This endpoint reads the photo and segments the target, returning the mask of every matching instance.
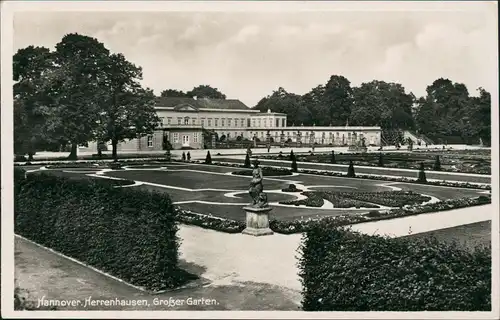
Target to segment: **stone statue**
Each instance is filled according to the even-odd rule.
[[[263,191],[263,182],[262,184],[263,176],[262,170],[259,166],[259,162],[256,158],[253,163],[254,167],[252,171],[252,178],[249,189],[249,193],[252,199],[251,206],[259,208],[267,207],[268,204],[267,199],[267,195]]]

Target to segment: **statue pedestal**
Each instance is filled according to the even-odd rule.
[[[270,206],[262,208],[246,207],[242,208],[246,211],[246,228],[241,232],[244,234],[256,236],[272,235],[274,233],[269,227],[269,213],[272,209]]]

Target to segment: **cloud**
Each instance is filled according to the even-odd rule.
[[[496,89],[492,68],[497,50],[496,15],[484,10],[469,11],[343,12],[264,13],[238,12],[187,12],[94,13],[17,13],[15,19],[15,43],[16,49],[32,44],[53,47],[65,33],[76,32],[96,37],[112,51],[123,53],[132,62],[143,67],[144,84],[154,89],[156,93],[168,88],[188,90],[199,84],[209,84],[220,89],[230,98],[237,98],[251,106],[280,86],[291,92],[302,94],[320,84],[324,84],[332,74],[345,75],[354,86],[374,79],[401,83],[407,90],[419,95],[425,94],[425,88],[438,78],[443,77],[466,84],[472,93],[479,85],[490,91]]]

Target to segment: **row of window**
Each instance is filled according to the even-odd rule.
[[[150,135],[148,136],[147,137],[147,146],[149,147],[153,147],[153,137],[154,136]],[[175,132],[171,135],[173,135],[173,141],[174,143],[178,143],[179,141],[179,133],[177,132]],[[199,141],[199,133],[192,133],[193,141],[194,143],[198,143]],[[189,135],[183,135],[182,140],[183,138],[183,143],[188,143],[189,141]]]
[[[205,127],[205,125],[208,127],[219,127],[219,123],[221,127],[242,127],[269,127],[273,127],[273,118],[265,119],[250,119],[238,118],[232,119],[234,118],[201,118],[200,121],[201,126]],[[177,125],[198,125],[197,118],[183,117],[177,117]],[[160,117],[159,127],[163,127],[165,125],[173,125],[173,117],[167,117],[165,123],[165,117]],[[275,127],[286,127],[286,118],[275,118]]]

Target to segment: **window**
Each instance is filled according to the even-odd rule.
[[[261,119],[258,119],[258,123],[257,126],[260,127],[261,127]]]
[[[251,126],[253,127],[257,126],[256,125],[255,119],[252,119],[251,122],[252,122]]]
[[[269,118],[269,127],[272,127],[272,118]]]
[[[201,126],[204,127],[205,123],[205,119],[201,119]]]
[[[230,137],[230,132],[228,132],[227,135],[227,139],[231,138]]]
[[[246,119],[241,119],[241,127],[245,127],[244,123],[246,122],[244,120]]]
[[[189,117],[185,117],[184,120],[184,125],[189,125]]]
[[[218,125],[218,120],[220,119],[216,118],[215,118],[214,122],[214,126],[217,127]]]
[[[192,125],[196,125],[196,120],[194,117],[192,120]]]
[[[290,137],[290,132],[287,132],[287,136]]]
[[[160,120],[158,124],[158,127],[162,128],[164,123],[164,119],[165,121],[164,117],[159,117]]]
[[[247,126],[250,127],[251,127],[251,119],[247,119]]]
[[[276,118],[275,121],[275,126],[278,127],[280,126],[280,122],[278,118]]]
[[[153,147],[153,137],[152,135],[148,135],[147,138],[147,146],[149,147]]]
[[[178,119],[178,125],[181,125],[182,123],[182,118],[180,117],[176,118]]]
[[[285,127],[286,125],[286,119],[284,118],[282,118],[282,127]]]
[[[223,117],[221,120],[221,126],[224,127],[225,125],[225,120]]]
[[[208,127],[211,127],[212,125],[212,119],[210,118],[208,118]]]
[[[267,127],[267,119],[263,119],[264,128],[265,127]]]
[[[169,117],[167,119],[167,123],[169,126],[172,122],[172,119],[173,118]]]
[[[198,143],[198,133],[196,132],[194,133],[193,134],[193,141],[194,143]]]
[[[232,120],[230,117],[228,120],[228,127],[231,127],[232,125]]]
[[[179,135],[176,131],[175,133],[174,131],[173,136],[174,143],[178,143],[179,141]]]

